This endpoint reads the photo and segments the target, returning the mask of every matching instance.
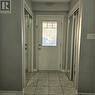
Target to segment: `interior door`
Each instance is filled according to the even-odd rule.
[[[60,57],[61,59],[60,55],[61,57],[60,49],[61,51],[62,42],[61,37],[62,39],[62,27],[61,22],[62,24],[62,17],[61,19],[58,15],[57,17],[55,16],[43,16],[39,18],[39,32],[38,41],[38,45],[39,59],[38,58],[39,62],[39,70],[59,70],[60,68]]]
[[[77,65],[76,67],[77,64],[77,60],[78,62],[77,58],[78,52],[78,35],[79,37],[78,32],[78,16],[79,18],[78,14],[79,16],[78,11],[76,11],[75,14],[75,26],[74,39],[74,44],[73,57],[73,79],[75,82],[76,71],[77,73],[76,69]]]
[[[66,63],[67,67],[67,75],[71,81],[71,53],[72,49],[71,51],[72,45],[72,31],[73,21],[73,17],[72,16],[68,18],[68,28],[67,41],[67,56],[66,61],[67,65]]]
[[[32,35],[33,37],[32,24],[32,17],[26,10],[25,19],[25,58],[26,68],[26,72],[32,72],[33,70],[33,47],[34,49],[33,44],[33,40]]]
[[[29,70],[29,72],[33,72],[33,63],[34,59],[33,61],[34,55],[34,37],[33,33],[34,35],[33,30],[33,21],[32,16],[29,16],[29,31],[30,29],[29,34],[29,61],[30,65],[28,66]]]
[[[76,18],[75,25],[75,37],[74,44],[75,42],[74,50],[75,48],[74,54],[75,58],[73,66],[74,70],[73,69],[73,74],[74,76],[73,75],[74,84],[75,88],[77,88],[78,80],[78,66],[79,64],[78,63],[79,59],[78,61],[79,57],[79,46],[80,40],[79,36],[80,38],[79,27],[79,10],[77,10],[75,14],[75,20]]]
[[[28,71],[28,35],[29,27],[28,29],[29,23],[28,24],[29,16],[28,14],[25,14],[25,69],[27,73]]]

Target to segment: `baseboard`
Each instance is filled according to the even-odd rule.
[[[37,72],[37,69],[32,70],[35,72]]]
[[[65,70],[61,70],[61,72],[66,73],[66,71]]]
[[[75,95],[79,95],[77,90],[75,88]]]
[[[77,92],[79,91],[75,89],[75,95],[95,95],[95,93],[87,93]]]
[[[78,93],[78,95],[95,95],[95,93]]]
[[[24,91],[0,91],[0,95],[24,95]]]

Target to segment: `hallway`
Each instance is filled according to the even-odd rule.
[[[28,73],[27,75],[27,79],[25,80],[29,80],[25,89],[25,95],[75,95],[74,92],[73,84],[72,82],[68,80],[67,76],[63,73],[59,71],[40,71],[36,73]]]
[[[95,0],[0,0],[0,95],[95,95],[95,11]]]

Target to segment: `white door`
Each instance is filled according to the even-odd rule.
[[[34,37],[33,33],[34,35],[33,30],[33,20],[31,15],[29,18],[29,36],[28,34],[29,38],[29,61],[30,65],[28,66],[29,70],[29,72],[33,72],[33,63],[34,59],[33,61],[34,55]]]
[[[40,70],[60,70],[61,62],[61,56],[62,58],[61,53],[62,53],[61,51],[63,43],[62,38],[63,34],[62,29],[62,17],[58,16],[40,16],[38,22],[38,27],[39,25],[38,32],[38,56],[39,54],[38,59],[39,66],[38,64],[39,71]]]
[[[29,15],[25,15],[25,69],[27,73],[28,71],[28,37],[29,27],[28,29],[29,23],[28,24],[29,20]]]
[[[26,65],[25,66],[26,68],[26,72],[32,72],[33,71],[32,67],[33,69],[32,59],[33,61],[33,54],[32,49],[33,51],[33,45],[32,47],[33,43],[33,40],[32,35],[33,37],[32,33],[33,35],[32,26],[32,17],[27,13],[25,16],[25,61]]]

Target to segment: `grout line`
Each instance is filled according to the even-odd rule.
[[[49,93],[50,91],[50,89],[48,88],[53,87],[60,87],[61,90],[63,95],[64,95],[64,89],[63,85],[65,84],[61,84],[61,79],[62,75],[61,76],[59,72],[57,72],[53,73],[48,71],[44,73],[40,72],[41,73],[38,72],[33,74],[33,75],[30,80],[34,77],[35,77],[33,80],[33,86],[35,84],[35,88],[34,93],[33,95],[36,95],[36,91],[37,91],[39,86],[38,85],[39,81],[41,80],[42,81],[44,77],[44,75],[46,75],[45,79],[46,77],[45,81],[48,81],[48,84],[44,86],[44,85],[41,87],[47,87],[48,92],[47,95],[51,94],[53,93]],[[53,81],[55,81],[49,78],[52,78],[51,74],[52,75],[53,74],[54,75],[56,79],[55,80],[56,81],[58,81],[58,86],[54,86],[54,85],[49,86],[51,80]],[[34,83],[35,81],[36,83],[36,84]],[[63,74],[65,73],[61,73]],[[64,83],[64,82],[63,81],[63,83]],[[56,94],[57,94],[57,93],[56,92]]]
[[[34,95],[36,95],[36,92],[38,88],[39,77],[37,75],[36,78],[37,76],[37,81],[35,90]],[[37,73],[38,75],[40,74],[38,73]]]
[[[61,86],[60,77],[58,73],[58,77],[61,89],[63,93],[63,95],[64,95],[64,90],[62,84]]]

